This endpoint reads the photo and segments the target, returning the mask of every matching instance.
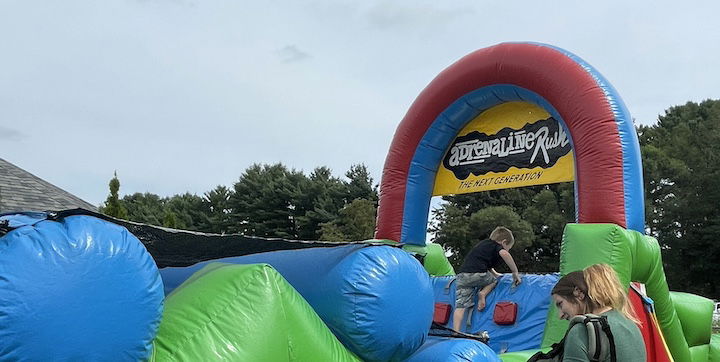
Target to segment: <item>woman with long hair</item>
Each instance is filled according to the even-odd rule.
[[[614,340],[616,361],[646,361],[646,354],[643,339],[638,326],[639,322],[628,300],[626,289],[622,287],[615,271],[608,264],[596,264],[588,267],[583,270],[571,272],[560,279],[551,292],[553,300],[558,310],[559,318],[569,320],[578,315],[591,314],[606,317]],[[588,331],[583,323],[572,325],[566,335],[561,360],[566,362],[575,361],[590,361],[588,354]],[[605,361],[610,361],[612,356],[608,355]]]

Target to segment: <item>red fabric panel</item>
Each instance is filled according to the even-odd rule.
[[[565,122],[573,140],[576,163],[576,181],[578,192],[578,223],[613,223],[626,227],[623,188],[622,150],[614,116],[604,93],[589,73],[571,59],[558,51],[541,45],[514,43],[504,43],[476,51],[464,57],[443,71],[420,93],[397,128],[385,164],[381,183],[376,238],[400,240],[406,184],[411,160],[421,139],[436,117],[453,102],[468,93],[482,87],[497,84],[510,84],[525,88],[539,94],[553,105]],[[599,202],[604,207],[596,207]]]
[[[629,294],[629,299],[637,316],[641,323],[640,329],[644,340],[647,357],[647,361],[668,362],[672,362],[667,349],[660,333],[659,327],[650,314],[651,312],[646,309],[642,300],[635,290],[630,289]]]
[[[518,308],[518,304],[514,302],[510,301],[502,301],[496,303],[493,314],[493,320],[495,324],[502,325],[511,325],[515,323],[517,315]]]
[[[450,317],[452,308],[450,304],[444,303],[435,303],[434,306],[433,322],[443,325],[448,324]]]

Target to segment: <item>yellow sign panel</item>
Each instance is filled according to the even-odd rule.
[[[433,192],[433,196],[465,193],[564,182],[574,180],[574,160],[569,136],[558,122],[539,106],[524,102],[508,102],[493,107],[483,112],[465,126],[447,150],[437,173]]]

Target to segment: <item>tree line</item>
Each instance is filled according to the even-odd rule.
[[[136,193],[119,197],[120,182],[116,174],[109,183],[110,193],[100,211],[111,216],[133,221],[172,228],[222,234],[235,233],[263,237],[308,240],[353,241],[373,238],[378,197],[377,188],[365,165],[353,165],[345,174],[344,179],[334,176],[328,167],[317,167],[308,175],[279,164],[269,165],[254,164],[246,169],[232,187],[220,185],[200,196],[188,193],[165,197],[150,193]]]
[[[307,175],[280,165],[256,165],[248,168],[231,188],[219,186],[201,196],[186,194],[163,198],[149,193],[117,196],[119,184],[116,176],[110,183],[111,192],[101,211],[134,221],[176,228],[217,233],[242,233],[256,236],[311,240],[361,240],[373,237],[378,196],[377,188],[364,165],[353,165],[343,178],[333,176],[330,169],[320,166]],[[720,297],[720,264],[720,216],[717,212],[720,196],[720,100],[707,100],[669,108],[653,125],[637,127],[642,156],[646,202],[646,232],[657,238],[661,246],[666,275],[671,288],[716,298]],[[457,269],[463,257],[477,241],[486,237],[496,225],[505,225],[513,230],[518,241],[513,253],[521,270],[531,272],[552,272],[558,270],[560,247],[565,224],[575,221],[574,187],[572,183],[557,184],[447,196],[439,208],[433,211],[429,230],[448,252],[451,261]]]

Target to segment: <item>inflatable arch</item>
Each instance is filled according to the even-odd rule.
[[[398,127],[388,153],[381,182],[376,237],[416,245],[425,245],[427,221],[435,178],[445,153],[461,129],[484,111],[504,103],[520,101],[537,105],[557,120],[569,135],[574,153],[576,220],[581,223],[613,223],[642,233],[644,229],[644,209],[642,172],[639,145],[630,114],[616,91],[602,75],[580,58],[562,49],[539,43],[504,43],[473,52],[450,66],[437,76],[417,98]]]

